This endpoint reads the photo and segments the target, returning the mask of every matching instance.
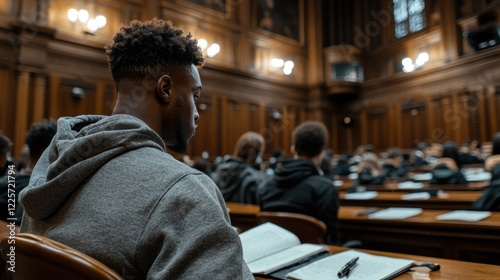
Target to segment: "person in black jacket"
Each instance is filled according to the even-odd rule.
[[[264,138],[259,134],[255,132],[247,132],[238,139],[235,149],[234,154],[225,156],[222,161],[216,167],[211,176],[221,192],[226,202],[236,202],[250,204],[258,204],[257,189],[259,184],[267,178],[265,174],[258,165],[258,161],[264,152],[265,146]]]
[[[271,179],[259,187],[260,206],[263,211],[277,211],[297,213],[308,215],[316,218],[324,222],[327,226],[328,231],[327,242],[337,244],[339,240],[338,229],[338,216],[339,200],[338,189],[333,184],[333,179],[322,176],[320,165],[324,148],[327,142],[328,135],[328,131],[325,125],[319,122],[313,121],[308,121],[299,125],[293,132],[293,143],[291,149],[294,157],[292,159],[284,160],[281,167],[277,168]]]
[[[434,167],[431,171],[432,175],[432,179],[430,180],[430,184],[466,184],[468,183],[465,177],[461,171],[462,166],[461,162],[459,158],[458,148],[454,142],[448,141],[443,144],[443,148],[441,158],[437,159]]]

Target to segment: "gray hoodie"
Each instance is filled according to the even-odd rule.
[[[20,231],[42,235],[66,244],[99,260],[122,275],[126,279],[254,279],[243,259],[240,239],[229,223],[229,218],[224,201],[216,186],[210,178],[180,162],[167,153],[162,139],[142,121],[130,115],[98,116],[86,115],[73,118],[61,118],[58,122],[58,131],[51,144],[39,160],[34,170],[28,187],[21,192],[19,200],[25,211]]]

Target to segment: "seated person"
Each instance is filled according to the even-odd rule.
[[[491,171],[496,164],[500,162],[500,132],[497,132],[494,136],[492,143],[492,148],[491,155],[486,159],[485,164],[485,170],[487,171]]]
[[[5,176],[8,169],[8,166],[13,164],[13,160],[11,159],[10,155],[12,144],[12,143],[9,138],[0,131],[0,177],[1,177]]]
[[[487,211],[500,211],[500,162],[493,167],[491,171],[492,176],[489,184],[483,191],[482,195],[474,202],[472,207],[474,210]]]
[[[263,154],[265,147],[264,138],[259,134],[255,132],[248,132],[240,136],[236,144],[233,156],[226,156],[221,163],[218,164],[211,176],[214,181],[219,188],[225,200],[225,201],[236,202],[251,204],[258,204],[257,191],[258,186],[266,177],[265,173],[258,168],[257,160]]]
[[[354,187],[358,186],[375,185],[385,185],[385,176],[377,156],[374,154],[368,154],[364,156],[364,157],[358,165],[358,169],[357,170],[358,176],[354,184]]]
[[[207,175],[184,164],[168,153],[168,149],[181,155],[187,151],[189,141],[195,134],[199,118],[196,102],[202,94],[202,85],[198,67],[203,64],[203,56],[195,38],[164,20],[155,18],[144,22],[135,20],[120,29],[106,49],[109,65],[118,96],[111,116],[87,115],[59,118],[55,138],[39,159],[33,171],[29,186],[20,193],[19,200],[25,210],[20,231],[45,236],[82,252],[98,260],[127,279],[254,279],[243,257],[241,240],[231,224],[225,203],[216,185]],[[141,99],[137,98],[139,88]]]
[[[49,145],[56,132],[56,121],[45,121],[43,122],[33,124],[26,135],[26,143],[28,147],[29,155],[29,160],[26,166],[14,175],[15,189],[15,215],[7,215],[11,212],[5,211],[0,211],[0,219],[7,221],[7,218],[16,218],[15,223],[20,225],[23,213],[23,209],[21,205],[16,202],[18,202],[19,192],[24,189],[28,185],[31,175],[32,170],[43,152]],[[9,187],[9,183],[6,177],[0,179],[0,209],[8,209]]]
[[[397,148],[392,148],[387,151],[389,152],[388,153],[387,158],[382,167],[383,169],[384,177],[392,179],[403,178],[408,176],[408,169],[406,169],[403,165],[402,167],[403,158],[399,149]]]
[[[461,171],[461,163],[459,159],[458,149],[455,143],[451,142],[445,142],[442,147],[442,154],[440,158],[435,160],[434,167],[431,171],[432,177],[429,184],[466,184],[468,183],[465,177]]]
[[[332,243],[338,243],[339,239],[338,228],[338,218],[337,216],[339,204],[338,189],[333,184],[333,179],[322,176],[320,165],[323,150],[327,142],[328,132],[326,127],[322,122],[308,121],[301,124],[294,129],[291,150],[294,158],[284,160],[281,167],[277,169],[270,179],[259,188],[260,207],[264,211],[289,212],[303,214],[314,217],[322,221],[327,225],[328,233],[327,242]]]

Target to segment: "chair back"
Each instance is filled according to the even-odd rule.
[[[14,235],[18,233],[19,233],[19,225],[11,225],[10,222],[4,221],[5,220],[0,220],[0,238],[1,238],[5,236]]]
[[[323,222],[313,217],[307,215],[287,212],[277,212],[263,211],[258,214],[257,218],[259,224],[270,222],[282,227],[292,232],[300,239],[301,243],[324,244],[327,233],[327,227]]]
[[[0,241],[0,251],[3,258],[0,258],[3,266],[9,275],[7,279],[20,280],[29,280],[49,278],[51,279],[94,280],[124,280],[118,274],[102,263],[95,259],[77,250],[58,242],[45,237],[33,234],[23,233],[18,233],[15,238],[15,244],[9,244],[9,236],[3,236]],[[12,264],[8,262],[11,260],[11,245],[15,250],[15,259]],[[7,270],[15,263],[15,272],[11,273]]]

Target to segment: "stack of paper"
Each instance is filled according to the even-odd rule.
[[[413,177],[414,180],[417,181],[430,181],[432,178],[432,173],[422,173],[418,174],[415,174]]]
[[[489,211],[479,211],[461,210],[457,210],[455,211],[449,212],[436,217],[437,220],[453,220],[464,221],[468,221],[472,222],[481,220],[491,216],[491,212]]]
[[[400,189],[420,189],[424,187],[423,183],[410,181],[405,181],[407,182],[402,182],[397,184],[397,188]]]
[[[404,219],[421,214],[423,209],[419,208],[413,208],[393,207],[389,207],[389,208],[382,210],[368,216],[368,218],[373,219]]]
[[[353,250],[349,250],[343,252],[337,253],[321,259],[291,272],[287,274],[287,278],[293,279],[312,280],[322,280],[339,279],[337,274],[344,264],[356,257],[359,258],[355,266],[351,268],[348,278],[343,278],[350,280],[383,279],[391,279],[397,275],[407,270],[414,263],[411,259],[395,258],[375,255]]]
[[[344,198],[346,199],[353,200],[366,200],[374,198],[378,195],[378,192],[374,191],[363,191],[365,192],[361,192],[349,193],[345,194]]]
[[[427,192],[416,192],[418,193],[413,193],[402,195],[402,199],[405,200],[427,200],[432,196]]]

